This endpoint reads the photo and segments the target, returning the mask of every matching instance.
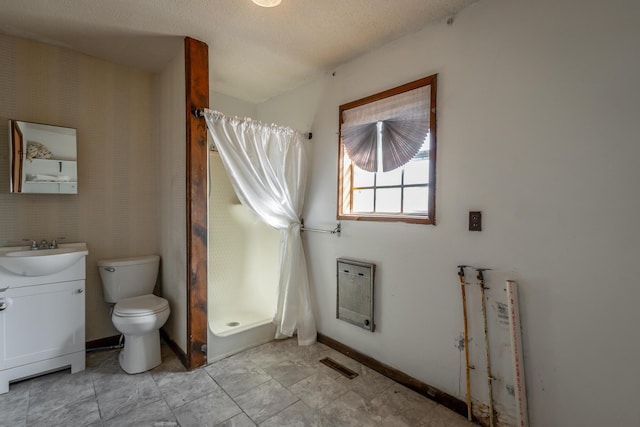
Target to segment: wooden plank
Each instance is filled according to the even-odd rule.
[[[186,365],[187,369],[194,369],[206,364],[207,322],[207,152],[207,131],[204,119],[195,117],[193,111],[197,108],[208,108],[209,101],[208,46],[203,42],[187,37],[185,41],[186,122],[187,169],[186,189],[187,199],[187,275],[187,344]]]

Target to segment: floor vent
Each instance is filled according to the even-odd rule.
[[[352,379],[358,376],[358,374],[341,364],[330,358],[326,357],[322,359],[321,358],[320,362],[332,369],[336,371],[349,379]]]

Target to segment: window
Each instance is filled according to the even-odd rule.
[[[351,220],[394,221],[427,224],[435,224],[436,83],[436,74],[362,99],[339,106],[340,128],[338,182],[338,219]]]

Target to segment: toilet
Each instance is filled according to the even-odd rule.
[[[105,301],[114,305],[112,315],[112,321],[115,328],[124,335],[124,346],[119,355],[119,363],[123,370],[130,374],[140,373],[151,369],[161,364],[161,358],[159,330],[168,319],[170,312],[168,301],[153,294],[157,278],[160,258],[158,255],[101,260],[97,263],[103,286]]]

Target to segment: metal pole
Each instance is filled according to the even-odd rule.
[[[491,370],[490,355],[490,348],[488,332],[488,328],[485,292],[486,288],[483,272],[489,269],[476,268],[478,284],[481,288],[482,306],[482,311],[484,326],[485,347],[486,353],[487,383],[488,383],[489,411],[490,427],[494,427],[494,411],[492,385],[493,379]]]
[[[470,373],[469,354],[468,343],[469,345],[468,332],[467,307],[466,298],[466,291],[465,287],[466,285],[464,268],[469,266],[462,265],[458,265],[458,274],[460,282],[462,298],[463,316],[464,344],[465,355],[466,383],[466,402],[467,406],[468,420],[472,421],[473,416],[472,415],[471,393],[470,384]]]

